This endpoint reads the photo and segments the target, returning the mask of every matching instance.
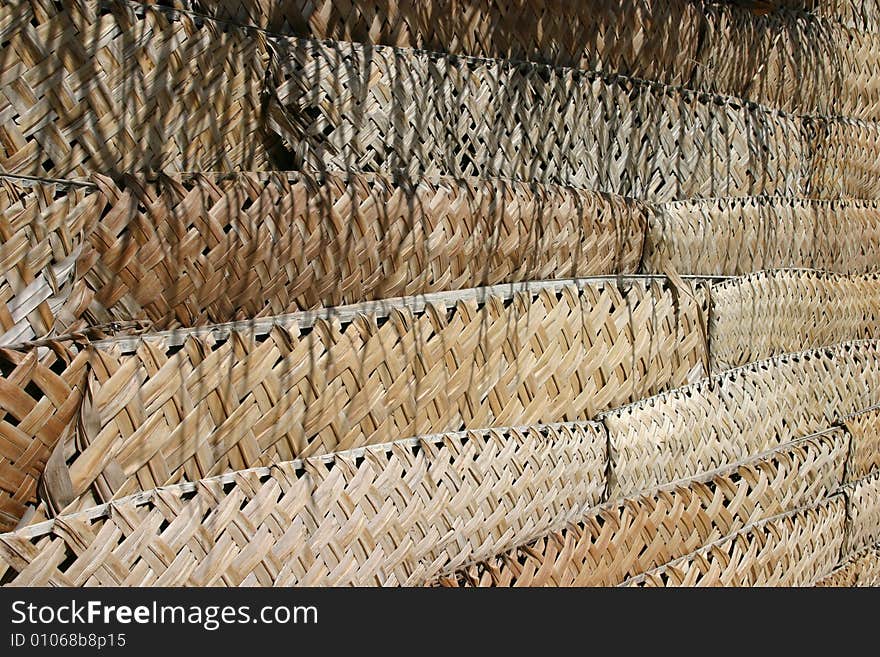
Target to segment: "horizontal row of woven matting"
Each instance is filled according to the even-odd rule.
[[[878,411],[851,412],[875,401],[880,364],[875,343],[856,343],[764,362],[610,413],[599,421],[429,436],[260,468],[144,492],[0,535],[0,575],[5,583],[19,585],[91,585],[492,584],[496,585],[673,584],[814,584],[880,540],[880,517],[875,502],[878,487]],[[766,394],[786,380],[792,384],[772,399]],[[815,388],[796,400],[795,386]]]
[[[733,275],[771,268],[802,267],[862,275],[880,269],[880,201],[826,201],[765,197],[683,201],[656,205],[572,187],[487,180],[442,178],[409,180],[370,174],[294,174],[290,173],[159,177],[129,176],[117,183],[97,174],[82,186],[0,179],[0,216],[5,238],[0,248],[0,347],[115,323],[143,320],[136,328],[164,329],[209,324],[375,300],[505,283],[672,270],[703,275]]]
[[[707,281],[638,276],[507,285],[395,299],[202,328],[110,338],[80,346],[58,339],[0,351],[2,428],[7,440],[0,455],[6,475],[0,482],[7,527],[16,522],[35,499],[37,482],[55,445],[65,438],[83,454],[64,453],[72,475],[67,499],[98,485],[103,499],[146,487],[306,456],[446,431],[590,419],[609,409],[747,362],[801,348],[848,340],[879,338],[880,282],[875,275],[849,276],[779,269],[711,285]],[[103,473],[94,469],[97,462],[114,465]]]
[[[532,182],[570,184],[656,201],[687,198],[771,194],[869,198],[880,197],[880,126],[837,108],[797,115],[739,99],[623,76],[507,60],[462,58],[425,51],[342,41],[320,41],[283,36],[123,0],[65,0],[61,15],[50,0],[15,0],[0,7],[0,42],[6,43],[0,63],[0,114],[5,118],[0,146],[0,171],[57,178],[148,171],[186,171],[306,169],[511,178]],[[875,86],[871,46],[864,55],[847,46],[853,65],[842,80],[865,79],[864,88]],[[836,55],[814,55],[822,68],[817,93],[829,87],[828,76],[840,73]],[[805,75],[795,69],[789,84],[804,86]],[[843,90],[831,90],[828,100],[848,97]],[[777,70],[759,56],[760,71]],[[851,43],[849,36],[831,38],[830,43]],[[808,38],[808,52],[822,39]],[[726,53],[730,36],[719,37]],[[719,55],[720,62],[741,60]],[[749,90],[757,86],[747,74]],[[782,98],[797,97],[785,89]]]

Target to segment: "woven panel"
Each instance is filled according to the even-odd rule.
[[[704,8],[705,21],[693,86],[702,90],[734,95],[786,111],[811,115],[845,116],[874,121],[880,115],[880,86],[877,81],[879,35],[849,28],[834,20],[822,20],[810,15],[786,13],[761,16],[718,5]]]
[[[65,194],[54,185],[3,186],[15,199],[7,213],[11,239],[0,248],[10,256],[0,259],[6,281],[0,283],[6,308],[0,316],[0,326],[11,327],[0,339],[9,344],[49,334],[106,322],[143,319],[159,329],[223,322],[383,298],[509,282],[633,272],[638,264],[649,207],[637,202],[566,187],[460,179],[396,181],[377,175],[331,175],[321,178],[304,174],[233,174],[162,178],[152,182],[131,175],[118,184],[96,175],[97,188],[75,187]],[[80,293],[70,295],[72,308],[52,307],[52,273],[61,267],[70,280],[75,259]]]
[[[607,413],[601,417],[610,432],[612,463],[611,497],[622,496],[734,462],[791,440],[823,430],[851,413],[875,405],[880,399],[880,354],[877,342],[858,342],[837,347],[787,355],[714,376],[709,379]]]
[[[778,112],[657,84],[573,70],[495,60],[461,60],[430,53],[351,43],[272,39],[278,67],[268,119],[290,150],[294,168],[406,171],[410,174],[471,175],[578,185],[653,201],[681,198],[764,193],[796,194],[802,190],[807,143],[801,120]]]
[[[752,197],[699,200],[661,204],[650,218],[642,267],[644,271],[662,271],[666,262],[677,271],[711,275],[740,275],[763,269],[805,267],[844,273],[863,273],[880,269],[880,208],[877,201],[820,201],[779,197]]]
[[[53,448],[66,433],[79,404],[85,375],[85,356],[76,357],[56,344],[54,350],[44,349],[21,352],[0,348],[0,366],[2,373],[0,380],[0,531],[10,531],[25,514],[25,504],[36,501],[36,485]]]
[[[880,586],[880,546],[873,546],[851,557],[838,568],[817,582],[815,586],[832,587],[875,587]]]
[[[162,2],[242,24],[256,25],[295,36],[416,48],[462,55],[540,62],[585,69],[601,70],[684,84],[691,78],[702,20],[698,5],[680,0],[594,0],[587,4],[558,0],[503,2],[496,0],[432,0],[425,2],[396,2],[392,0],[363,0],[341,3],[336,0],[165,0]]]
[[[214,170],[266,168],[268,155],[261,130],[261,98],[268,55],[263,33],[229,28],[222,24],[114,0],[64,0],[60,9],[50,0],[9,0],[0,9],[0,43],[5,44],[0,59],[0,171],[59,178],[79,176],[95,170],[104,173],[138,170]]]
[[[772,452],[714,473],[660,488],[595,509],[584,518],[492,559],[471,565],[451,575],[442,576],[435,583],[450,586],[611,586],[682,556],[755,522],[813,502],[836,489],[842,479],[847,447],[846,434],[838,430],[784,446]]]
[[[79,328],[76,318],[84,311],[75,290],[75,267],[77,258],[81,255],[87,235],[100,215],[101,202],[83,186],[63,187],[53,184],[31,186],[0,178],[0,318],[0,345],[8,345],[47,336],[68,319],[73,328]]]
[[[532,291],[480,292],[439,295],[422,308],[405,299],[368,309],[334,309],[330,316],[287,318],[285,326],[269,323],[264,328],[178,332],[102,346],[95,354],[91,393],[85,403],[70,467],[73,495],[94,495],[99,501],[179,481],[412,436],[454,430],[590,419],[601,411],[702,375],[706,353],[700,328],[707,298],[705,285],[678,300],[662,283],[639,280],[628,284],[582,282],[582,287],[552,283],[532,286]],[[137,353],[121,353],[119,347],[131,344]]]
[[[682,558],[628,581],[624,585],[656,587],[685,586],[809,586],[828,574],[834,569],[844,536],[845,506],[841,496],[835,496],[818,505],[761,522]]]
[[[528,61],[614,73],[747,98],[773,107],[812,114],[850,115],[877,119],[876,39],[872,34],[848,29],[838,22],[787,13],[761,16],[741,8],[686,0],[605,0],[582,3],[554,0],[504,2],[497,0],[433,0],[415,3],[400,3],[381,0],[350,2],[287,0],[177,0],[172,4],[246,25],[257,25],[295,36],[414,48],[459,55]]]
[[[848,507],[847,539],[845,546],[845,554],[850,554],[880,542],[880,473],[875,473],[862,479],[849,484],[842,489],[847,499]]]
[[[848,481],[854,481],[860,479],[880,469],[880,409],[875,408],[846,417],[844,423],[852,438],[851,454],[847,468]]]
[[[579,515],[598,501],[604,487],[605,437],[599,425],[583,424],[526,429],[471,432],[405,441],[201,481],[196,484],[164,488],[82,514],[58,517],[54,522],[0,537],[0,581],[15,585],[133,586],[146,585],[413,585],[476,558],[482,558],[547,530],[551,524]]]
[[[880,338],[880,279],[877,275],[848,277],[813,271],[775,271],[762,272],[714,285],[711,290],[712,304],[709,329],[711,371],[718,372],[783,353],[859,339]]]
[[[880,3],[876,0],[724,0],[728,3],[744,7],[757,14],[761,15],[774,11],[789,9],[804,10],[821,17],[835,20],[855,29],[876,31],[880,24]]]
[[[847,198],[880,199],[880,123],[841,118],[825,120],[818,119],[814,121],[813,131],[812,161],[810,168],[811,175],[807,191],[809,195],[819,198]]]

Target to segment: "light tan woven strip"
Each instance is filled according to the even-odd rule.
[[[773,107],[808,115],[849,116],[864,120],[880,119],[880,95],[876,77],[880,62],[878,56],[879,34],[850,28],[837,21],[810,15],[787,13],[757,16],[742,10],[717,5],[705,8],[705,27],[693,84],[697,88],[740,96]]]
[[[408,181],[367,174],[321,175],[289,174],[240,174],[161,177],[155,182],[132,175],[119,184],[95,175],[99,185],[86,188],[0,178],[0,344],[9,345],[114,321],[148,320],[155,329],[223,322],[376,299],[510,282],[634,272],[638,264],[649,207],[636,201],[560,186],[442,178]]]
[[[862,276],[844,276],[813,271],[772,271],[758,273],[716,284],[712,287],[709,331],[711,371],[718,372],[783,353],[829,345],[848,340],[880,338],[880,278],[877,274]]]
[[[699,328],[707,300],[705,284],[675,302],[671,290],[661,281],[635,280],[618,286],[612,282],[534,285],[530,291],[486,294],[476,291],[441,295],[442,301],[413,311],[402,302],[388,305],[384,314],[361,311],[346,319],[318,318],[305,328],[294,322],[266,326],[265,330],[186,331],[170,344],[172,334],[140,337],[134,353],[123,353],[121,341],[98,343],[93,350],[91,386],[78,421],[76,440],[67,453],[73,492],[84,505],[183,480],[193,480],[228,471],[383,442],[407,436],[453,430],[589,419],[602,411],[702,376],[706,353]],[[54,500],[52,508],[62,508],[67,500]]]
[[[855,29],[877,31],[880,27],[880,3],[876,0],[723,0],[728,3],[744,6],[754,12],[762,12],[792,10],[805,11],[820,17],[838,21]]]
[[[681,198],[767,193],[796,195],[804,191],[809,139],[799,118],[755,105],[637,80],[529,64],[519,65],[499,60],[458,60],[426,52],[358,44],[271,38],[275,80],[268,118],[272,128],[285,142],[296,168],[337,169],[482,176],[579,185],[653,201]]]
[[[0,68],[0,116],[4,116],[0,142],[0,171],[58,178],[81,176],[93,171],[105,173],[152,170],[202,170],[261,169],[269,167],[273,138],[262,129],[261,95],[269,56],[265,37],[260,31],[236,29],[214,22],[126,2],[79,0],[10,0],[0,5],[0,40],[4,45]]]
[[[342,3],[327,0],[305,3],[300,0],[163,0],[163,4],[170,4],[216,17],[296,36],[425,49],[458,55],[532,61],[626,75],[746,98],[790,111],[877,118],[877,86],[873,79],[878,68],[876,35],[848,28],[868,24],[843,7],[822,7],[824,16],[839,18],[842,22],[800,14],[758,15],[742,8],[685,0],[594,0],[586,4],[561,0],[519,1],[515,5],[497,0],[454,2],[450,0],[404,3],[377,0]]]
[[[841,198],[874,199],[880,198],[880,160],[877,155],[880,144],[880,122],[867,122],[846,118],[835,119],[817,119],[811,122],[810,129],[813,135],[811,176],[805,193],[820,198]]]
[[[606,462],[605,437],[600,424],[583,423],[540,427],[470,432],[408,440],[258,469],[156,490],[0,537],[0,581],[7,585],[133,586],[144,585],[416,585],[446,569],[488,556],[547,531],[550,526],[578,516],[601,499]]]
[[[847,500],[848,524],[847,522],[847,537],[843,554],[848,555],[880,542],[880,473],[874,473],[841,488]]]
[[[846,416],[880,402],[880,342],[860,341],[832,347],[786,355],[715,375],[709,379],[612,411],[600,417],[610,432],[612,463],[610,497],[623,496],[670,481],[698,474],[837,424]]]
[[[835,567],[843,540],[846,516],[844,498],[839,495],[834,495],[816,505],[762,521],[679,559],[625,582],[626,586],[810,586],[831,572]]]
[[[847,468],[847,477],[850,482],[860,479],[880,469],[880,408],[874,408],[844,418],[844,425],[852,437],[851,454]]]
[[[840,566],[828,575],[817,582],[815,586],[834,587],[875,587],[880,586],[880,545],[875,545],[852,556]]]
[[[78,410],[86,375],[87,353],[77,355],[59,344],[54,350],[46,349],[23,352],[0,349],[0,448],[0,531],[7,531],[13,528],[25,513],[27,504],[35,502],[37,483],[53,448],[72,428],[72,422]]]
[[[824,201],[778,197],[748,197],[711,199],[660,204],[649,225],[642,267],[642,271],[659,271],[667,261],[676,271],[710,275],[740,275],[763,269],[806,267],[842,273],[862,274],[880,269],[880,205],[876,200]]]
[[[594,509],[583,518],[513,550],[439,578],[433,583],[450,586],[605,586],[618,584],[628,578],[682,556],[755,522],[812,503],[834,491],[842,480],[848,441],[844,431],[838,429],[800,440],[726,468],[638,494]]]

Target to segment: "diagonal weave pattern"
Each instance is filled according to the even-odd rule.
[[[743,275],[757,270],[790,267],[807,267],[842,273],[860,274],[880,270],[880,206],[877,201],[854,200],[828,201],[781,197],[747,197],[697,200],[660,204],[651,216],[644,248],[643,271],[662,271],[667,262],[677,271],[708,275]]]
[[[849,416],[844,419],[844,425],[852,437],[851,453],[847,468],[847,477],[850,482],[860,479],[880,469],[880,409],[873,408]]]
[[[414,439],[228,475],[187,485],[164,488],[79,514],[67,516],[12,534],[0,535],[0,580],[9,585],[121,586],[162,585],[411,585],[421,583],[447,569],[487,556],[547,530],[553,524],[578,516],[601,500],[606,462],[604,433],[598,424],[583,423],[519,429],[479,431]]]
[[[52,184],[0,182],[0,217],[10,238],[0,247],[0,302],[0,345],[110,322],[143,319],[157,329],[208,324],[384,298],[512,282],[633,272],[637,268],[649,208],[641,202],[560,186],[442,178],[405,181],[374,175],[243,174],[147,178],[129,175],[117,185],[104,176],[92,176],[98,187],[62,189]],[[67,291],[68,305],[59,307],[50,302]]]
[[[880,586],[880,545],[875,545],[851,557],[839,567],[816,583],[816,586],[835,587],[875,587]]]
[[[20,352],[0,348],[0,461],[0,531],[10,531],[25,513],[25,505],[36,500],[36,485],[53,448],[65,435],[78,408],[86,375],[86,358],[84,354],[76,356],[59,344],[52,348]]]
[[[880,123],[863,121],[847,118],[816,119],[812,127],[813,141],[811,148],[810,180],[805,189],[809,196],[834,199],[839,198],[880,199],[880,159],[877,154],[880,149]]]
[[[848,517],[846,542],[844,548],[847,555],[880,542],[880,505],[878,501],[880,497],[880,473],[875,473],[845,486],[842,490],[847,500],[847,511]]]
[[[742,460],[748,456],[822,430],[855,412],[880,402],[880,342],[866,341],[778,357],[713,376],[709,379],[615,410],[600,416],[610,433],[612,472],[609,497],[615,498]]]
[[[47,336],[66,318],[77,328],[76,321],[86,310],[74,290],[76,286],[76,261],[81,255],[88,235],[100,215],[102,204],[89,189],[77,185],[64,189],[55,184],[30,185],[0,178],[0,316],[0,345],[7,345]]]
[[[802,191],[809,144],[800,119],[776,111],[653,83],[574,70],[496,60],[455,59],[431,53],[358,44],[270,38],[277,67],[268,120],[289,149],[295,168],[405,172],[409,174],[467,175],[572,184],[657,202],[680,198],[766,193],[796,194]]]
[[[783,446],[771,452],[724,469],[649,491],[593,510],[583,518],[510,551],[438,579],[435,583],[448,586],[611,586],[682,556],[755,522],[813,502],[834,491],[841,482],[847,449],[847,439],[842,431],[836,430]]]
[[[628,586],[666,587],[675,586],[809,586],[830,573],[835,566],[844,536],[845,506],[842,497],[837,495],[814,506],[757,523],[715,543],[624,583]]]
[[[324,40],[348,41],[424,49],[458,55],[541,62],[584,69],[597,69],[684,84],[692,74],[702,16],[696,4],[677,0],[594,0],[587,5],[559,0],[518,0],[502,2],[495,0],[433,0],[429,2],[396,2],[392,0],[363,0],[342,3],[337,0],[167,0],[163,2],[241,24],[262,26],[276,32]]]
[[[406,298],[369,308],[333,309],[338,314],[271,319],[263,326],[182,331],[102,344],[94,352],[90,394],[83,404],[73,455],[68,458],[73,496],[90,492],[99,501],[171,483],[307,456],[386,442],[408,436],[476,428],[591,419],[596,413],[702,376],[707,356],[701,330],[707,297],[704,284],[678,299],[664,283],[640,280],[620,285],[582,281],[577,286],[557,282],[534,285],[527,291],[485,289],[438,295],[421,308]]]
[[[422,49],[463,56],[509,59],[615,73],[729,95],[739,96],[785,110],[816,114],[849,115],[867,119],[878,119],[876,35],[848,28],[856,21],[823,20],[815,16],[784,14],[758,16],[740,8],[690,0],[594,0],[587,4],[557,0],[436,0],[414,3],[371,0],[342,3],[332,0],[163,0],[169,4],[246,25],[256,25],[293,36]]]
[[[712,305],[709,319],[710,363],[711,371],[718,372],[776,355],[850,340],[880,338],[880,279],[877,274],[865,276],[843,276],[814,271],[773,271],[758,273],[714,285],[711,290]]]
[[[263,138],[261,105],[268,54],[264,35],[185,15],[117,0],[65,0],[59,5],[51,0],[9,0],[0,9],[0,43],[4,44],[0,59],[0,171],[57,178],[81,176],[93,171],[104,173],[153,170],[199,170],[258,169],[267,167],[271,143]]]

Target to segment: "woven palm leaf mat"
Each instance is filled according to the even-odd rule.
[[[835,568],[844,537],[846,516],[843,496],[836,495],[813,506],[762,521],[679,559],[625,582],[629,586],[667,587],[672,586],[810,586],[828,574]]]
[[[637,201],[561,186],[443,178],[409,181],[365,174],[314,176],[303,173],[158,177],[128,176],[118,183],[96,174],[88,184],[67,185],[0,178],[0,229],[5,241],[0,247],[0,346],[117,321],[146,320],[153,329],[201,325],[385,298],[511,282],[634,272],[638,265],[649,207]]]
[[[740,275],[763,269],[791,267],[806,267],[842,273],[863,273],[880,270],[880,206],[877,201],[863,200],[825,201],[779,197],[746,197],[696,200],[659,204],[652,215],[644,246],[643,271],[661,271],[666,263],[677,271],[708,275]]]
[[[838,22],[788,13],[760,17],[742,8],[684,0],[604,0],[585,3],[540,0],[455,2],[448,0],[400,4],[381,0],[342,3],[327,0],[305,3],[300,0],[170,0],[162,2],[241,24],[259,26],[294,36],[424,49],[457,55],[529,61],[621,74],[745,98],[786,110],[814,114],[849,115],[865,119],[878,119],[877,34],[849,29]]]
[[[880,161],[877,150],[880,139],[880,123],[873,121],[867,122],[849,118],[817,119],[809,121],[814,142],[810,150],[813,155],[809,168],[810,179],[806,186],[807,195],[819,198],[834,199],[838,198],[875,199],[880,198]]]
[[[434,583],[447,586],[609,586],[690,553],[696,549],[729,535],[755,522],[816,502],[836,490],[842,479],[848,443],[845,433],[838,429],[797,441],[722,469],[646,491],[590,510],[584,517],[560,527],[542,537],[487,560],[471,564],[455,573],[439,577]]]
[[[472,559],[486,557],[576,516],[601,501],[606,463],[605,436],[599,424],[581,423],[529,428],[469,432],[408,440],[258,469],[149,492],[0,538],[0,573],[16,570],[15,583],[95,584],[160,585],[418,584],[446,569],[458,567]],[[56,558],[70,549],[82,559],[71,569]]]
[[[842,565],[817,582],[816,586],[845,587],[875,587],[880,586],[880,545],[875,545],[852,556]]]
[[[586,512],[589,500],[596,500],[604,482],[603,441],[597,424],[518,432],[473,432],[378,447],[204,481],[157,490],[0,536],[0,576],[4,584],[26,585],[251,584],[421,584],[476,559],[486,558],[496,546],[516,546],[519,536],[537,536]],[[644,495],[640,506],[632,501],[623,505],[624,523],[604,522],[606,538],[622,535],[632,540],[647,539],[646,529],[665,515],[668,524],[685,523],[692,535],[669,537],[672,544],[658,550],[681,550],[797,504],[806,504],[839,484],[847,448],[842,432],[830,432],[753,459],[732,469]],[[619,560],[637,552],[623,548]],[[539,480],[529,484],[533,467]]]
[[[749,103],[628,78],[500,60],[460,59],[418,51],[288,38],[134,3],[70,0],[72,8],[59,17],[47,0],[44,5],[18,0],[3,6],[0,39],[11,42],[0,70],[8,82],[0,86],[0,112],[7,116],[0,154],[0,169],[11,173],[56,177],[151,170],[301,169],[306,163],[316,168],[498,177],[576,185],[650,199],[806,191],[814,139],[801,118]],[[279,149],[275,131],[291,150]],[[70,57],[39,55],[57,51]],[[28,111],[35,104],[48,110]],[[41,119],[50,108],[52,120]]]
[[[132,339],[109,340],[93,345],[87,392],[72,439],[62,449],[68,466],[46,481],[53,508],[58,509],[80,495],[94,495],[96,502],[179,481],[419,435],[452,430],[591,419],[599,412],[704,376],[707,359],[704,337],[706,286],[698,283],[690,294],[680,294],[660,280],[635,279],[629,282],[547,282],[518,290],[512,286],[479,289],[312,314],[272,318],[263,323],[178,331]]]
[[[580,71],[495,60],[456,60],[432,53],[350,43],[272,39],[277,68],[268,121],[290,150],[294,168],[337,169],[355,168],[366,171],[404,170],[408,173],[490,176],[578,185],[653,201],[692,197],[757,194],[794,194],[803,193],[814,140],[799,118],[762,107],[647,82]]]
[[[84,351],[78,355],[61,345],[54,345],[54,349],[31,350],[24,352],[0,348],[0,479],[0,529],[7,530],[15,526],[26,512],[26,504],[35,501],[37,485],[51,451],[66,433],[72,429],[72,423],[80,404],[87,363],[87,355]]]
[[[229,28],[214,22],[142,7],[136,3],[77,0],[9,0],[0,7],[0,109],[0,171],[57,178],[81,176],[93,171],[104,173],[151,170],[189,171],[194,170],[261,169],[268,165],[270,144],[261,128],[261,100],[268,55],[265,37],[260,32]]]
[[[880,25],[880,3],[876,0],[723,0],[723,1],[759,14],[785,10],[806,11],[817,16],[836,20],[855,29],[876,31]]]
[[[844,549],[846,554],[851,554],[880,542],[880,482],[880,472],[876,472],[843,487],[843,492],[847,500],[848,528]]]
[[[852,482],[863,478],[880,469],[880,409],[872,408],[867,410],[850,415],[844,419],[845,427],[852,437],[852,456],[848,464],[847,471],[848,481]]]
[[[778,357],[719,374],[700,382],[602,414],[599,418],[609,430],[612,464],[609,496],[613,499],[671,481],[696,475],[834,425],[850,414],[876,405],[880,400],[880,342],[863,341]]]
[[[709,316],[710,365],[713,372],[719,372],[778,354],[850,340],[880,338],[880,277],[876,274],[865,276],[843,276],[813,271],[775,271],[758,273],[716,284],[711,288],[711,310]]]

